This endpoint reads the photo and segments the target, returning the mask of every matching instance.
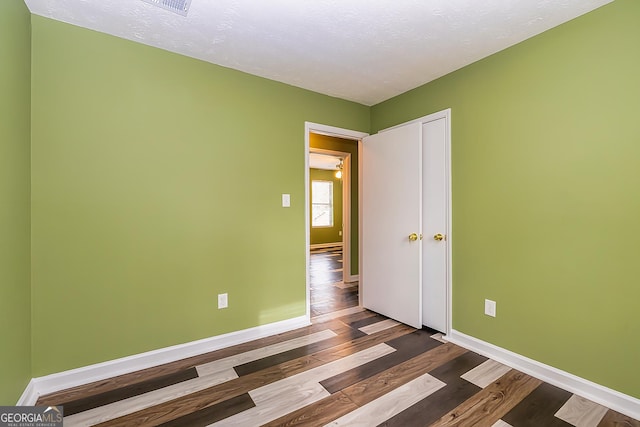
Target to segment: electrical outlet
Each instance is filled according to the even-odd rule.
[[[228,294],[226,293],[222,293],[224,294],[218,294],[218,309],[228,308]]]
[[[496,302],[491,300],[485,299],[485,315],[491,316],[492,317],[496,317]]]

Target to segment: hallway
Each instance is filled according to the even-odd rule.
[[[311,318],[345,309],[358,306],[358,282],[348,283],[345,284],[342,280],[343,274],[343,252],[341,247],[328,248],[311,250],[310,257],[310,280],[311,302]]]

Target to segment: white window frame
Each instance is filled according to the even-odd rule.
[[[330,185],[330,197],[329,203],[320,203],[314,202],[314,194],[313,189],[311,192],[311,197],[312,201],[311,206],[311,211],[312,215],[311,222],[311,228],[334,228],[334,182],[329,180],[315,179],[317,180],[312,180],[312,189],[315,182],[326,183]],[[330,225],[315,225],[313,216],[314,208],[313,210],[314,205],[318,205],[329,206],[330,210]]]

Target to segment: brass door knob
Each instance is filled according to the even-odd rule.
[[[408,238],[409,238],[410,241],[417,241],[418,239],[418,234],[416,233],[411,233]]]
[[[442,234],[438,233],[433,236],[434,240],[439,241],[441,241],[445,239],[445,236]]]

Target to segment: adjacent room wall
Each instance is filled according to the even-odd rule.
[[[335,171],[330,170],[310,169],[310,206],[309,210],[312,217],[312,212],[311,203],[313,195],[311,184],[313,180],[333,181],[333,201],[334,215],[332,227],[315,227],[311,226],[310,233],[310,244],[342,243],[342,234],[341,236],[343,217],[343,194],[342,187],[343,183],[341,179],[335,177]],[[310,225],[312,223],[310,218]]]
[[[305,120],[361,131],[369,130],[369,108],[59,22],[34,15],[33,23],[33,222],[33,375],[42,375],[299,316],[305,315],[305,173],[304,168]],[[216,310],[217,293],[228,292],[229,309]],[[292,208],[281,208],[281,193],[291,193]]]
[[[453,327],[460,331],[640,399],[639,345],[640,257],[640,119],[640,24],[640,1],[619,0],[593,12],[458,71],[372,108],[372,127],[377,130],[450,107],[452,113],[453,262]],[[483,316],[484,298],[497,300],[497,318]]]
[[[31,378],[30,354],[31,350],[30,337],[31,316],[30,303],[30,101],[30,67],[31,45],[30,13],[22,0],[2,0],[0,6],[0,237],[0,405],[14,405]]]
[[[358,178],[358,145],[357,141],[312,133],[309,136],[309,141],[310,147],[328,150],[346,152],[351,154],[351,191],[350,195],[351,213],[351,227],[350,231],[351,235],[350,243],[351,247],[351,275],[358,275],[359,267],[359,232],[358,187],[359,183]]]

